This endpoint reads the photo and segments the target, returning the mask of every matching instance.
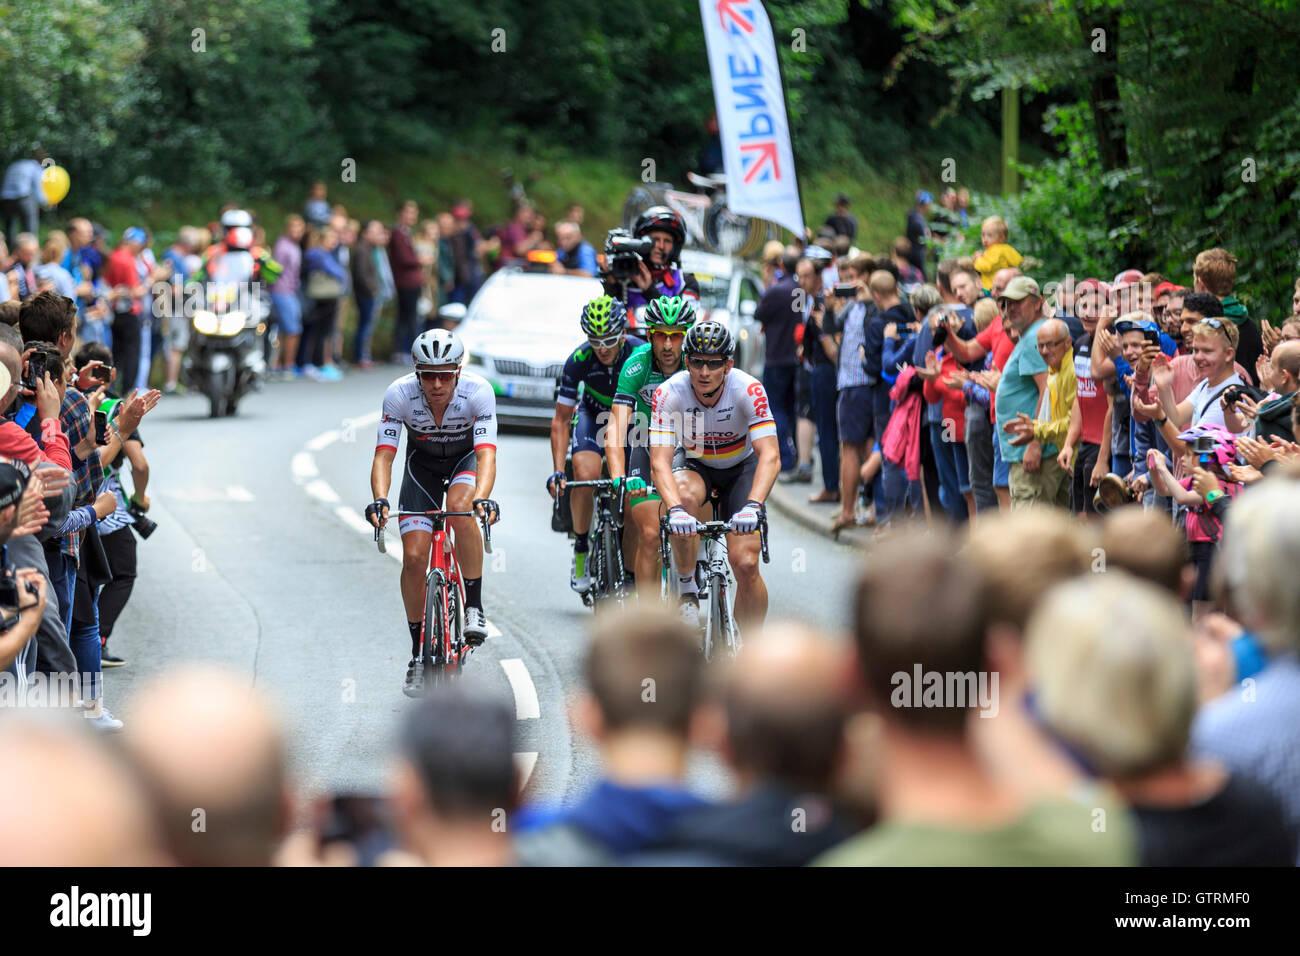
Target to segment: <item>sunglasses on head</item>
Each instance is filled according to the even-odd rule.
[[[1225,323],[1217,317],[1208,317],[1200,320],[1213,328],[1221,330],[1225,328]]]
[[[417,374],[422,381],[444,383],[454,380],[458,374],[458,370],[418,370]]]
[[[688,361],[690,367],[697,370],[701,370],[705,368],[712,370],[718,370],[724,367],[728,360],[725,358],[719,358],[707,359],[695,357],[691,357]]]
[[[622,333],[602,338],[597,338],[589,337],[588,342],[593,348],[602,349],[607,349],[616,347],[622,339]]]

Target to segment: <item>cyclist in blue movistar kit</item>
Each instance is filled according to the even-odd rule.
[[[563,370],[550,432],[554,471],[547,481],[547,489],[553,498],[563,491],[565,480],[564,465],[571,438],[574,480],[594,480],[600,477],[604,448],[602,429],[607,426],[620,371],[632,351],[645,343],[638,337],[627,334],[627,313],[622,303],[610,296],[601,296],[584,306],[580,322],[588,340],[570,355]],[[575,539],[571,587],[580,593],[590,589],[591,582],[585,566],[592,515],[592,492],[590,488],[573,489],[570,501]]]
[[[628,283],[626,307],[634,311],[661,296],[685,296],[691,298],[697,306],[700,299],[699,283],[693,273],[684,273],[677,266],[686,238],[685,226],[677,213],[665,206],[653,206],[638,217],[633,228],[633,238],[651,238],[655,244],[648,263],[641,261],[638,273]],[[605,279],[605,289],[609,295],[617,297],[621,293],[620,284],[612,279]]]

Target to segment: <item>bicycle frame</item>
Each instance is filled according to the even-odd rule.
[[[426,517],[433,523],[421,635],[421,658],[426,668],[426,686],[457,675],[473,649],[465,642],[463,633],[465,598],[463,578],[454,552],[454,536],[446,524],[448,518],[469,517],[478,519],[483,532],[485,553],[491,553],[490,524],[474,511],[453,512],[437,509],[425,511],[404,511],[390,512],[390,517]],[[383,529],[376,529],[375,538],[381,552],[386,552]]]
[[[597,610],[603,602],[611,600],[621,606],[626,598],[626,573],[623,561],[621,543],[615,531],[623,525],[624,494],[620,492],[615,503],[614,487],[619,483],[616,479],[597,479],[580,481],[566,481],[566,488],[587,487],[593,488],[594,512],[592,528],[590,533],[591,549],[588,560],[594,562],[594,586],[582,595],[584,604]]]
[[[695,572],[698,596],[708,602],[708,612],[702,637],[702,651],[707,662],[713,659],[713,646],[721,638],[732,657],[738,654],[742,645],[741,635],[732,610],[732,600],[727,596],[735,587],[728,556],[727,536],[735,533],[728,522],[715,520],[702,523],[697,521],[697,533],[702,539],[703,558],[697,560]],[[661,558],[666,569],[672,566],[671,534],[669,518],[665,514],[660,521],[660,542]],[[760,536],[761,557],[764,563],[770,563],[767,517],[760,515],[757,531]]]

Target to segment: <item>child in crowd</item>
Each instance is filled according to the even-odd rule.
[[[1019,252],[1008,244],[1009,233],[1007,223],[999,215],[985,218],[981,226],[981,242],[985,252],[973,260],[974,267],[980,274],[983,288],[986,293],[991,291],[995,274],[1001,269],[1020,266],[1024,259]]]
[[[1179,504],[1187,508],[1185,529],[1197,575],[1192,594],[1193,617],[1199,618],[1213,609],[1210,597],[1210,570],[1222,533],[1223,521],[1229,501],[1240,492],[1242,485],[1231,477],[1229,469],[1236,459],[1236,436],[1220,425],[1199,423],[1177,437],[1187,445],[1183,457],[1184,479],[1175,479],[1164,456],[1154,449],[1148,452],[1147,462],[1152,485],[1159,494],[1173,498]],[[1196,444],[1203,439],[1209,439],[1209,450],[1197,451]]]

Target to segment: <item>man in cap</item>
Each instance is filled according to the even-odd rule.
[[[1038,348],[1037,333],[1042,321],[1042,298],[1037,281],[1022,275],[1010,279],[998,300],[999,308],[1020,336],[1003,369],[996,396],[996,434],[1002,457],[1010,466],[1009,484],[1012,508],[1026,507],[1046,494],[1040,483],[1043,477],[1043,465],[1048,457],[1040,441],[1032,440],[1024,445],[1013,444],[1014,430],[1008,427],[1023,414],[1032,419],[1037,417],[1050,368]]]

